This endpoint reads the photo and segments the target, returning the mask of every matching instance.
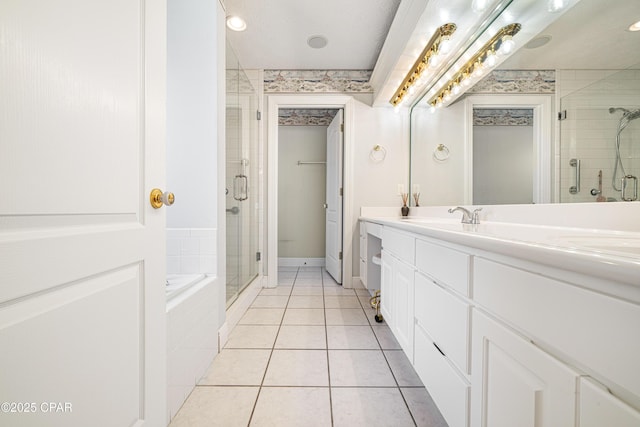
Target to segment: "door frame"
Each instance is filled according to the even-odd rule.
[[[537,204],[544,203],[551,203],[551,151],[551,144],[552,128],[551,117],[552,99],[550,95],[500,95],[480,95],[470,96],[465,99],[465,117],[464,124],[465,128],[464,147],[464,203],[468,205],[473,204],[473,111],[475,107],[504,109],[513,108],[533,108],[533,158],[534,162],[533,179],[533,202]]]
[[[355,150],[353,129],[354,103],[353,97],[345,95],[308,95],[268,95],[267,172],[267,184],[265,189],[267,196],[267,287],[272,288],[277,287],[278,281],[278,148],[278,113],[280,108],[317,108],[344,109],[343,157],[343,244],[342,242],[343,259],[342,268],[343,284],[344,288],[352,288],[352,265],[353,249],[352,245],[353,231],[353,197],[352,192],[354,187],[353,164]]]

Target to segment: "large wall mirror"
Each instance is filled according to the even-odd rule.
[[[615,4],[599,0],[580,0],[558,17],[452,104],[432,111],[426,98],[416,103],[411,109],[411,154],[410,177],[412,192],[420,192],[419,205],[502,204],[630,201],[638,199],[640,170],[640,31],[631,31],[629,26],[640,20],[640,0],[616,0]]]

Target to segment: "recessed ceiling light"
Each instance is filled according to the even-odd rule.
[[[534,38],[523,46],[528,49],[535,49],[543,46],[547,44],[552,38],[552,36],[548,35],[545,35]]]
[[[244,31],[247,27],[246,23],[241,17],[233,15],[227,16],[226,23],[226,24],[228,28],[234,31]]]
[[[634,31],[632,32],[639,31],[640,31],[640,21],[638,21],[629,26],[629,31]]]
[[[328,41],[326,37],[319,35],[315,35],[308,38],[307,43],[311,48],[318,49],[324,48],[328,43]]]

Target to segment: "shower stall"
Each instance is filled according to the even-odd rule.
[[[225,199],[226,205],[226,303],[228,307],[234,302],[245,287],[257,276],[260,256],[258,248],[258,196],[259,184],[258,180],[259,152],[258,96],[249,78],[239,63],[231,46],[227,41],[226,52],[226,152]]]
[[[596,202],[633,201],[638,200],[639,191],[638,180],[640,176],[640,119],[640,67],[620,71],[608,70],[590,73],[595,76],[599,72],[601,77],[593,80],[588,84],[578,81],[570,82],[569,87],[582,84],[581,88],[562,94],[560,101],[560,151],[558,169],[560,176],[557,200],[561,202]]]

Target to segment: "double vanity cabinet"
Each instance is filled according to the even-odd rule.
[[[370,218],[361,220],[361,271],[367,271],[367,288],[375,288],[371,272],[380,268],[381,313],[450,427],[498,427],[529,426],[640,427],[640,313],[638,264],[629,263],[635,283],[615,281],[565,268],[561,257],[567,256],[567,264],[584,262],[584,258],[574,259],[569,251],[530,245],[495,238],[473,228],[451,223],[424,223]],[[372,264],[371,240],[381,248],[381,266]],[[544,262],[545,257],[554,259],[553,263]],[[525,256],[530,249],[535,256]]]

